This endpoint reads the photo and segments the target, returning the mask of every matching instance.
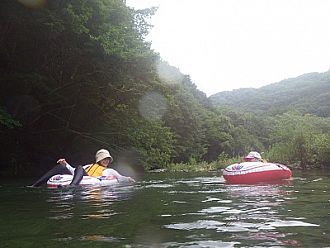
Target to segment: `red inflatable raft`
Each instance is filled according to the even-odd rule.
[[[223,176],[228,183],[235,184],[251,184],[261,182],[277,181],[290,178],[293,175],[290,169],[284,165],[275,163],[251,162],[244,162],[242,163],[238,163],[230,165],[223,170]]]

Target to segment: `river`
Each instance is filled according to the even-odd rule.
[[[1,206],[1,218],[0,229],[1,247],[143,247],[330,247],[330,173],[322,171],[310,171],[306,172],[294,171],[294,178],[279,184],[239,185],[228,185],[218,173],[202,173],[198,174],[182,173],[151,173],[132,186],[117,187],[53,189],[41,188],[28,188],[23,185],[30,184],[32,180],[3,180],[0,187]]]

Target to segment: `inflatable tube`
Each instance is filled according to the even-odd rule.
[[[88,176],[83,176],[83,178],[81,182],[80,181],[80,185],[85,186],[105,186],[114,185],[119,183],[117,179],[112,177],[106,177],[102,176],[97,178]],[[70,184],[73,178],[73,175],[53,175],[47,182],[47,187],[50,188],[57,188],[64,187]]]
[[[228,183],[235,184],[250,184],[262,182],[266,182],[277,181],[290,178],[293,175],[290,169],[284,165],[275,163],[251,162],[244,162],[242,163],[238,163],[230,165],[223,170],[223,176]]]

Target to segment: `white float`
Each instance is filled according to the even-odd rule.
[[[107,177],[103,176],[99,177],[83,176],[83,178],[80,183],[79,185],[86,186],[107,186],[112,185],[119,184],[119,181],[114,177]],[[73,175],[69,175],[63,174],[65,175],[55,175],[50,178],[47,182],[47,187],[50,188],[57,188],[64,187],[68,186],[71,182],[73,178]]]

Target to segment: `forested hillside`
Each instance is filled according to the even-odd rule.
[[[268,85],[257,89],[249,88],[223,92],[218,93],[210,96],[212,103],[217,106],[226,106],[241,110],[258,114],[269,114],[274,115],[295,109],[303,113],[308,113],[323,117],[330,117],[330,71],[322,73],[310,73],[294,78],[287,79],[280,82]]]
[[[147,169],[165,167],[168,162],[182,162],[208,160],[214,160],[223,152],[231,153],[232,127],[228,118],[214,112],[205,94],[197,89],[188,76],[161,60],[158,54],[150,49],[150,44],[144,40],[149,28],[148,19],[157,9],[134,10],[126,6],[124,0],[65,0],[35,1],[40,5],[31,5],[32,1],[19,1],[5,0],[0,2],[0,27],[1,31],[0,48],[1,77],[0,94],[0,127],[2,148],[0,152],[1,172],[9,174],[28,174],[32,171],[44,171],[46,167],[52,167],[58,157],[66,157],[73,165],[94,161],[94,151],[100,148],[109,148],[115,159],[115,163],[129,163],[142,166]]]
[[[209,97],[210,101],[224,114],[229,117],[236,127],[240,127],[251,135],[250,140],[254,140],[255,147],[261,150],[265,149],[265,156],[272,161],[278,161],[284,163],[295,164],[303,168],[309,165],[329,165],[330,155],[330,71],[323,73],[310,73],[294,78],[288,79],[256,89],[251,88],[234,90],[230,92],[221,92]],[[247,144],[242,139],[240,145]],[[239,139],[245,135],[238,135]]]

